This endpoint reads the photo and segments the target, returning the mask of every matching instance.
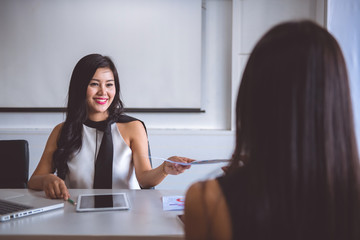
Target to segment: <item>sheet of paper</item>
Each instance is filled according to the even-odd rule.
[[[163,205],[163,210],[165,211],[182,210],[184,209],[185,197],[183,196],[164,196],[162,197]]]
[[[178,162],[163,158],[159,157],[154,157],[152,156],[151,158],[156,160],[160,160],[169,162],[174,163],[181,165],[187,166],[190,165],[209,164],[222,163],[229,162],[232,160],[228,159],[221,159],[203,160],[199,160],[188,163],[182,162]]]

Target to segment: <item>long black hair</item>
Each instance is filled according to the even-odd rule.
[[[248,239],[359,239],[360,209],[360,173],[358,152],[355,137],[349,85],[345,61],[337,41],[327,30],[310,21],[286,22],[274,27],[262,37],[251,53],[244,71],[237,99],[236,116],[236,145],[229,171],[228,178],[237,179],[238,188],[232,183],[233,190],[230,194],[237,200],[237,209],[231,209],[231,216],[236,210],[241,219],[233,227],[234,234]]]
[[[82,125],[88,117],[86,98],[87,86],[98,68],[110,68],[114,76],[116,91],[113,102],[111,104],[108,109],[109,119],[115,119],[124,112],[124,106],[120,98],[120,88],[119,79],[116,67],[109,57],[98,54],[90,54],[80,59],[76,65],[73,71],[70,82],[68,94],[68,99],[66,119],[62,127],[59,138],[57,142],[57,150],[54,152],[53,157],[54,170],[60,178],[64,179],[68,171],[67,163],[74,153],[80,150],[82,142]]]

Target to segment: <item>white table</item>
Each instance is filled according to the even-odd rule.
[[[162,204],[162,196],[184,195],[185,193],[180,190],[114,190],[70,189],[71,198],[76,201],[79,194],[95,193],[123,192],[127,193],[131,207],[131,210],[119,211],[87,212],[78,213],[73,205],[66,201],[64,208],[4,222],[0,223],[0,239],[50,239],[54,240],[63,239],[85,239],[89,240],[96,239],[184,239],[184,231],[183,226],[176,217],[178,214],[182,214],[184,211],[163,211]],[[15,191],[26,194],[30,193],[40,197],[45,197],[44,192],[40,191],[39,192],[25,189],[9,189]]]

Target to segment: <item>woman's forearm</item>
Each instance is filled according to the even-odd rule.
[[[29,189],[38,190],[43,190],[43,189],[45,178],[49,176],[51,174],[42,174],[40,175],[33,175],[28,182],[28,187]],[[53,175],[52,173],[51,175]]]
[[[137,177],[139,183],[142,188],[150,188],[155,186],[162,182],[164,179],[168,174],[165,170],[165,162],[164,162],[156,168],[143,172],[140,176],[137,176]]]

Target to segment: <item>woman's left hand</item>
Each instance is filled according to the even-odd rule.
[[[183,173],[185,170],[190,168],[192,166],[188,165],[184,165],[168,162],[163,162],[164,166],[163,170],[165,174],[177,175]],[[167,159],[174,161],[175,162],[182,162],[189,163],[195,161],[195,160],[189,158],[183,157],[173,156]]]

